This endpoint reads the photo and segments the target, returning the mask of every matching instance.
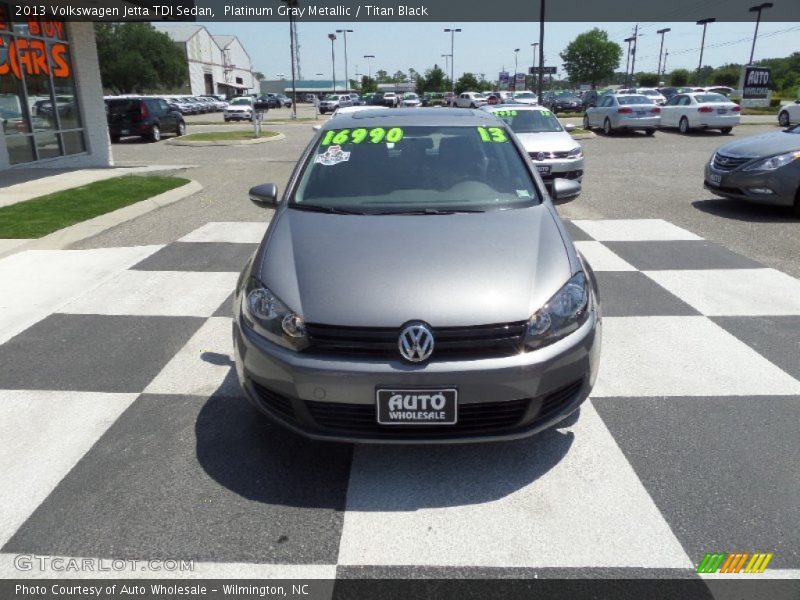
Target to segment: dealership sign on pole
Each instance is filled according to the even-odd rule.
[[[557,72],[557,68],[554,66],[544,66],[542,73],[544,74],[555,75]],[[538,75],[539,71],[539,67],[529,67],[529,74],[534,75]]]
[[[742,91],[742,105],[749,107],[768,107],[770,102],[771,92],[769,89],[770,77],[771,77],[770,68],[748,65],[744,65],[742,71],[739,87]]]
[[[505,71],[499,72],[498,86],[499,90],[507,90],[509,87],[509,73]]]

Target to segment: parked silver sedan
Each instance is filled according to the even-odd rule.
[[[607,136],[618,130],[642,130],[648,135],[653,135],[660,124],[661,108],[646,96],[635,94],[606,94],[598,99],[597,106],[587,108],[583,120],[584,128],[589,129],[600,127]]]
[[[488,113],[473,110],[423,108],[359,111],[327,121],[304,152],[280,202],[275,184],[265,184],[249,190],[254,203],[277,210],[257,251],[242,273],[234,297],[234,344],[237,375],[250,401],[274,421],[308,437],[341,441],[449,443],[521,438],[554,425],[578,408],[587,397],[596,379],[600,352],[601,320],[594,275],[576,250],[522,146],[506,126]],[[579,194],[579,182],[555,179],[554,196]]]
[[[509,104],[508,105],[485,106],[481,109],[492,114],[506,123],[517,136],[548,188],[556,177],[581,181],[584,171],[584,160],[582,147],[568,132],[575,127],[568,125],[566,130],[551,111],[543,107],[524,105]]]

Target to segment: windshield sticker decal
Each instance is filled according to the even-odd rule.
[[[326,166],[330,166],[349,161],[350,157],[350,152],[346,152],[342,151],[340,146],[336,145],[330,147],[323,153],[316,156],[315,162]]]
[[[477,127],[478,134],[480,135],[482,141],[488,143],[503,143],[509,141],[503,128],[497,127]]]
[[[518,112],[519,111],[513,110],[499,110],[494,112],[495,116],[499,117],[500,118],[517,116]]]
[[[527,190],[521,189],[523,190],[518,189],[516,192],[519,198],[522,199],[528,199],[532,196],[530,196],[530,192]]]
[[[320,143],[321,146],[327,146],[331,144],[341,145],[349,143],[356,144],[360,144],[366,142],[377,144],[385,141],[388,143],[398,143],[404,138],[404,130],[398,127],[394,127],[387,130],[381,127],[376,127],[370,129],[362,128],[352,129],[332,130],[328,131]]]

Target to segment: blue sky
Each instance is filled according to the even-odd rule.
[[[373,54],[372,73],[381,68],[392,74],[398,69],[423,71],[436,63],[444,67],[442,55],[450,52],[450,35],[442,31],[444,27],[459,27],[464,30],[455,37],[455,77],[466,71],[485,74],[488,79],[496,79],[501,67],[513,72],[515,48],[520,48],[518,55],[519,71],[526,70],[532,61],[531,43],[538,41],[539,23],[298,23],[302,74],[304,79],[314,79],[319,72],[328,80],[331,76],[331,46],[327,34],[337,29],[354,29],[348,36],[348,72],[352,79],[356,72],[366,74],[368,69],[364,54]],[[288,23],[215,22],[203,24],[214,34],[235,34],[240,38],[254,62],[254,68],[271,80],[281,73],[290,76]],[[654,32],[668,26],[673,30],[665,35],[665,48],[669,52],[667,71],[680,67],[695,69],[698,65],[702,28],[692,23],[641,23],[636,69],[655,72],[658,61],[660,37]],[[744,63],[748,60],[755,22],[713,23],[708,26],[703,65],[718,66],[730,62]],[[607,31],[612,39],[625,48],[624,39],[632,34],[635,23],[547,23],[545,34],[545,64],[562,67],[558,55],[575,36],[596,26]],[[786,56],[800,49],[800,23],[767,23],[761,22],[754,59]],[[337,80],[344,76],[344,48],[340,34],[335,43]],[[620,71],[625,69],[624,54]]]

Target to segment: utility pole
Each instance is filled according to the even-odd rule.
[[[749,8],[749,12],[757,12],[757,17],[753,41],[751,49],[750,58],[748,64],[753,64],[754,51],[761,15],[761,11],[764,9],[768,9],[773,7],[773,3],[769,2],[766,2],[759,5],[755,6]]]
[[[638,41],[639,34],[638,33],[638,28],[639,24],[637,23],[635,27],[633,38],[632,60],[631,63],[631,77],[632,83],[635,83],[635,71],[636,53]]]
[[[666,67],[667,59],[669,55],[669,52],[667,51],[666,50],[662,67],[662,77],[665,77]]]
[[[545,20],[545,0],[540,0],[540,24],[539,47],[539,68],[537,86],[537,100],[540,104],[542,100],[543,88],[544,55],[544,46],[543,42],[544,38]]]
[[[663,51],[664,41],[664,34],[671,31],[671,28],[664,28],[656,31],[656,33],[661,35],[661,41],[659,55],[659,59],[657,73],[660,78],[661,70],[661,64]]]
[[[375,55],[366,55],[362,56],[368,61],[368,76],[370,80],[371,78],[371,59],[375,59]]]
[[[698,81],[700,76],[702,65],[704,46],[705,39],[706,33],[706,29],[708,24],[716,21],[716,18],[709,18],[705,19],[699,20],[695,24],[703,26],[703,31],[700,50],[700,55],[698,67]],[[699,80],[698,83],[702,83]]]
[[[347,33],[352,33],[354,30],[343,29],[339,30],[336,30],[336,33],[342,33],[344,42],[344,48],[345,70],[345,93],[349,92],[348,66],[347,63]]]
[[[454,37],[455,33],[463,31],[461,28],[445,28],[443,32],[447,32],[451,33],[451,51],[450,55],[451,59],[451,77],[452,91],[455,95],[455,84],[456,86],[454,75]]]
[[[635,39],[632,37],[628,37],[623,41],[628,43],[627,56],[626,66],[625,83],[625,88],[629,87],[629,72],[630,68],[631,48],[631,42]]]
[[[331,42],[332,71],[332,76],[333,80],[332,84],[333,88],[333,93],[337,92],[336,91],[335,63],[334,43],[337,38],[337,36],[333,33],[329,33],[328,36]]]

